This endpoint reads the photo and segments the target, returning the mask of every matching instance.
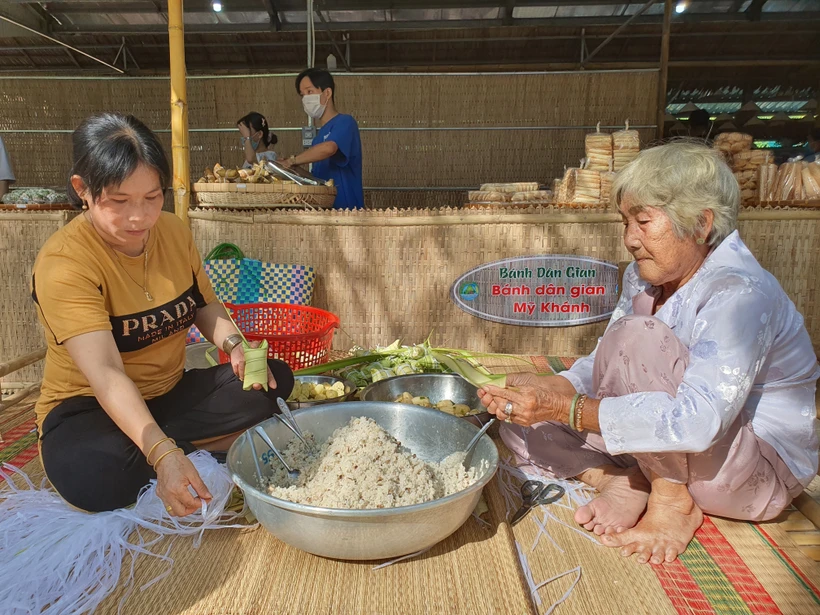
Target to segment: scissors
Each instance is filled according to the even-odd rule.
[[[559,485],[554,483],[545,484],[539,481],[533,480],[528,480],[522,484],[521,491],[523,500],[522,505],[515,514],[509,525],[513,526],[526,516],[529,511],[536,506],[550,504],[559,500],[565,493],[565,489]]]

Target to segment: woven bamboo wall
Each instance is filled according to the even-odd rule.
[[[336,334],[335,347],[347,350],[354,342],[364,345],[383,344],[399,337],[409,342],[422,341],[433,330],[439,344],[487,351],[578,355],[590,352],[606,323],[556,329],[507,326],[472,317],[455,307],[449,298],[449,287],[459,275],[480,264],[507,257],[552,253],[584,255],[617,262],[630,259],[621,242],[622,225],[612,213],[588,212],[570,223],[565,213],[537,210],[533,213],[510,212],[501,214],[443,209],[428,211],[382,211],[335,213],[218,214],[193,210],[191,224],[200,252],[205,253],[219,242],[237,243],[249,257],[272,261],[305,263],[316,267],[318,274],[313,304],[339,314],[345,332]],[[788,218],[793,212],[744,212],[740,224],[740,233],[764,267],[774,274],[802,313],[816,350],[820,351],[820,280],[815,272],[820,269],[820,219]],[[11,359],[41,347],[43,339],[28,289],[30,273],[37,253],[47,238],[75,214],[71,213],[0,213],[0,360]],[[40,365],[20,371],[6,380],[33,381],[41,376]]]
[[[392,212],[339,215],[323,213],[302,215],[279,213],[253,217],[249,214],[221,217],[210,212],[193,212],[192,227],[198,246],[203,253],[222,241],[237,243],[250,257],[279,262],[298,262],[315,266],[318,274],[313,304],[338,314],[346,333],[336,334],[336,347],[347,348],[354,342],[367,346],[389,342],[400,337],[410,342],[422,341],[433,330],[438,344],[490,352],[578,355],[590,352],[606,323],[563,328],[534,328],[503,325],[475,318],[456,308],[449,298],[450,286],[458,276],[477,265],[503,258],[546,253],[582,255],[616,262],[630,259],[621,241],[622,227],[617,217],[604,213],[605,222],[559,222],[562,214],[535,215],[437,212],[438,220],[421,212]],[[814,273],[820,266],[819,220],[741,220],[740,233],[765,268],[774,274],[802,312],[816,349],[820,349],[820,283]]]
[[[45,345],[43,334],[37,318],[29,287],[31,272],[38,252],[48,238],[74,216],[74,212],[32,213],[10,213],[0,212],[0,316],[0,360],[9,360],[31,352]],[[42,362],[11,373],[4,381],[21,382],[38,381],[42,376]]]
[[[493,127],[575,126],[618,125],[629,119],[633,125],[651,125],[655,120],[656,72],[588,72],[580,73],[449,75],[337,75],[337,101],[341,110],[354,114],[363,130],[364,184],[376,187],[474,186],[487,181],[549,181],[583,156],[583,130],[486,130]],[[135,114],[157,131],[169,129],[168,80],[148,78],[61,80],[0,78],[0,130],[73,130],[86,116],[106,109]],[[265,114],[273,127],[296,128],[306,121],[290,75],[258,77],[189,79],[188,89],[192,175],[197,178],[205,166],[220,162],[227,165],[239,164],[243,158],[234,122],[252,109]],[[12,132],[3,134],[21,185],[64,186],[70,163],[70,134],[58,133],[43,134]],[[300,149],[300,133],[279,131],[278,153],[293,154]],[[411,202],[405,194],[396,193],[398,203]],[[227,129],[231,132],[195,132],[199,129]],[[170,137],[167,132],[160,134],[168,150]],[[405,128],[399,132],[372,130],[381,128]],[[416,130],[431,128],[455,128],[476,130]],[[654,131],[648,130],[641,136],[648,142]]]

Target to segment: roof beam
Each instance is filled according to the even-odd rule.
[[[747,15],[750,21],[760,21],[762,13],[763,6],[766,4],[767,0],[753,0],[749,6],[746,11],[746,15]]]
[[[493,8],[505,5],[506,0],[411,0],[384,2],[369,0],[334,0],[332,10],[349,11],[404,9]],[[156,13],[155,2],[151,0],[118,2],[109,0],[95,3],[77,2],[50,2],[46,5],[52,13],[76,14],[109,12],[114,13]],[[514,6],[567,6],[624,5],[626,0],[515,0]],[[223,12],[267,12],[267,0],[231,0],[223,5]],[[305,8],[304,0],[275,0],[278,11],[289,11],[303,12]],[[189,1],[185,6],[185,13],[204,13],[213,12],[209,1]],[[714,0],[690,0],[694,3],[706,3]],[[663,4],[663,0],[656,0],[656,4]]]
[[[512,26],[514,22],[514,18],[513,14],[516,4],[516,0],[507,0],[504,8],[503,25],[508,26]]]
[[[327,30],[350,32],[354,31],[387,30],[418,30],[484,28],[502,26],[504,21],[500,19],[478,20],[343,22],[331,22],[325,25]],[[55,28],[53,32],[63,34],[114,34],[119,35],[158,34],[164,32],[165,26],[159,23],[155,26],[148,25],[128,26],[66,26]],[[623,17],[573,17],[546,19],[515,19],[513,25],[518,26],[548,26],[560,27],[573,26],[622,25]],[[269,31],[269,25],[264,23],[242,24],[186,24],[186,33],[241,34]],[[727,23],[748,21],[747,14],[727,13],[675,15],[674,23]],[[820,21],[820,11],[761,13],[761,22],[796,22],[803,23]],[[639,24],[661,24],[662,15],[642,15],[633,22]],[[283,23],[282,30],[290,32],[304,31],[306,25]]]
[[[350,44],[354,46],[393,45],[429,45],[433,42],[454,44],[487,43],[511,43],[568,40],[578,40],[579,33],[555,35],[551,34],[531,36],[498,36],[461,38],[439,37],[433,39],[421,38],[408,38],[350,39]],[[673,39],[739,37],[787,36],[791,38],[798,36],[816,35],[817,30],[813,28],[783,31],[770,29],[704,31],[678,32],[672,31],[671,35]],[[214,47],[291,48],[295,45],[304,44],[301,40],[269,40],[263,41],[229,40],[222,42],[211,40],[207,42],[186,42],[186,46],[193,48]],[[52,46],[38,45],[1,45],[0,51],[47,51],[56,49]],[[118,50],[122,44],[92,43],[74,45],[76,49],[85,51],[98,50]],[[144,49],[168,49],[168,42],[158,43],[132,42],[133,47]],[[631,32],[627,39],[660,39],[660,32]],[[608,36],[605,32],[593,34],[585,32],[586,41],[601,40]],[[331,42],[326,40],[317,40],[317,46],[331,46]]]
[[[72,62],[77,68],[81,68],[81,66],[77,60],[71,52],[67,47],[63,47],[64,52],[66,53]]]
[[[0,14],[0,20],[4,21],[58,44],[68,52],[72,60],[79,69],[81,67],[69,50],[72,50],[101,64],[113,69],[119,73],[125,72],[116,67],[109,64],[98,58],[83,51],[76,49],[69,45],[38,30],[29,27],[21,23],[9,18],[2,14]]]
[[[348,72],[352,70],[347,60],[346,55],[340,48],[334,36],[333,31],[329,27],[329,21],[324,16],[320,6],[315,11],[318,15],[322,23],[327,27],[327,31],[332,45],[338,55],[340,60],[343,64]]]
[[[265,0],[265,4],[269,17],[270,23],[277,32],[282,30],[282,23],[276,5],[273,0]]]
[[[603,48],[623,30],[636,20],[638,19],[655,3],[654,0],[648,0],[637,12],[631,16],[601,43],[590,53],[586,57],[582,63],[583,66],[590,61]]]

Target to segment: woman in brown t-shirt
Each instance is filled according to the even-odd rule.
[[[140,490],[154,477],[158,481],[157,492],[170,514],[181,516],[195,512],[211,496],[187,455],[194,450],[224,451],[243,430],[275,414],[277,396],[287,398],[293,385],[293,374],[284,362],[269,360],[269,394],[259,388],[243,391],[244,353],[240,336],[213,292],[188,226],[171,214],[161,212],[170,175],[169,163],[156,136],[135,117],[106,113],[87,119],[73,134],[74,162],[70,177],[69,195],[84,212],[46,241],[37,258],[32,277],[32,292],[48,345],[42,393],[36,409],[43,464],[51,484],[72,505],[90,511],[110,510],[134,503]],[[231,357],[231,364],[185,373],[185,334],[192,324]]]

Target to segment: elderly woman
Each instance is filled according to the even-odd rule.
[[[739,190],[733,174],[712,149],[678,141],[645,151],[614,180],[613,198],[624,223],[624,244],[635,259],[624,275],[622,295],[608,327],[594,352],[558,376],[512,375],[507,390],[486,385],[480,392],[488,410],[506,421],[501,435],[521,464],[536,466],[560,478],[575,477],[597,489],[601,495],[575,513],[575,521],[626,556],[637,553],[639,563],[670,563],[685,550],[706,513],[735,519],[759,521],[774,518],[811,481],[819,466],[814,395],[819,366],[801,316],[774,277],[757,262],[736,231]]]

